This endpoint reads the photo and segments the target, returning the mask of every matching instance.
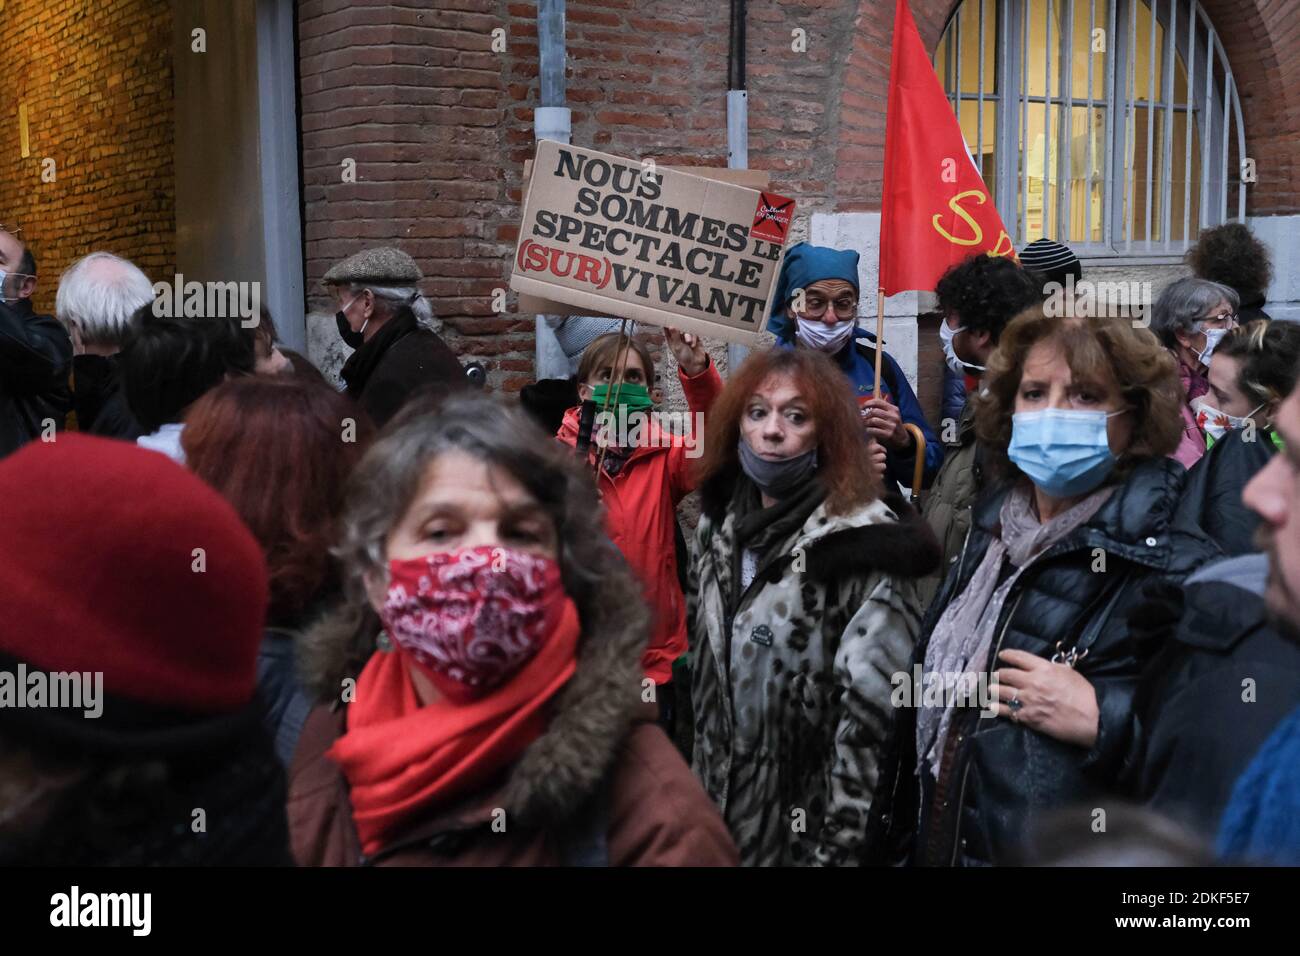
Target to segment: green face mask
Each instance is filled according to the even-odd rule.
[[[624,382],[614,387],[612,396],[609,384],[600,384],[593,388],[592,399],[595,403],[598,411],[606,409],[608,403],[609,410],[616,411],[622,418],[630,413],[650,411],[655,406],[645,385]]]

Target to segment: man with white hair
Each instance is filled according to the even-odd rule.
[[[361,251],[333,266],[323,277],[337,304],[336,321],[343,342],[356,350],[340,370],[347,394],[366,411],[377,426],[383,426],[415,393],[453,391],[469,386],[465,373],[454,353],[428,325],[430,314],[417,285],[424,276],[410,255],[390,246]]]
[[[56,299],[56,313],[73,340],[73,406],[80,431],[134,442],[144,431],[128,407],[122,390],[117,354],[121,349],[133,315],[155,298],[152,285],[144,273],[130,261],[107,252],[93,252],[72,264],[61,276]]]
[[[54,318],[36,313],[31,302],[37,283],[37,266],[31,250],[10,232],[0,229],[0,459],[39,436],[53,436],[63,426],[70,404],[66,375],[73,354],[68,335]]]

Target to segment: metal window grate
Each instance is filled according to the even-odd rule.
[[[1247,186],[1240,177],[1246,142],[1235,81],[1215,28],[1197,0],[965,0],[955,10],[936,51],[941,78],[976,162],[1018,248],[1043,235],[1068,243],[1083,257],[1180,256],[1200,229],[1245,216]],[[992,70],[986,69],[986,38],[994,36]]]

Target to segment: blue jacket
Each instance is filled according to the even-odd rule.
[[[1300,865],[1300,766],[1300,707],[1283,721],[1263,745],[1237,782],[1221,822],[1217,847],[1219,856],[1233,862],[1250,861],[1286,866]]]
[[[955,372],[945,362],[944,371],[944,385],[941,415],[943,419],[960,420],[967,398],[967,390],[965,384],[964,376]]]
[[[880,395],[898,407],[902,421],[918,425],[926,439],[925,461],[922,486],[929,487],[942,464],[944,454],[942,444],[925,418],[914,392],[898,363],[886,352],[883,356],[882,376],[887,380]],[[875,388],[874,357],[869,357],[875,346],[875,336],[860,327],[855,329],[853,340],[832,357],[852,383],[859,405],[873,397]],[[887,477],[909,488],[913,484],[914,454],[887,449]],[[779,347],[794,347],[793,325],[774,319],[768,326],[777,335]],[[891,380],[897,384],[896,394],[887,386]]]

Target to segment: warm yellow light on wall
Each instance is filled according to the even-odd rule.
[[[21,156],[24,158],[30,157],[28,119],[27,112],[27,104],[24,102],[19,104],[18,115],[21,150]]]

